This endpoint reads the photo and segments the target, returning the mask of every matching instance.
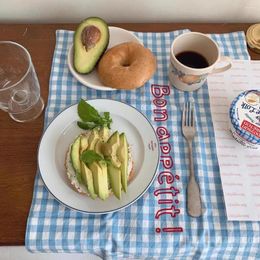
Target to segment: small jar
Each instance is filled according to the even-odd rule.
[[[241,144],[246,147],[253,149],[260,149],[260,90],[250,90],[241,93],[234,99],[230,107],[229,116],[230,114],[231,130],[234,138]]]

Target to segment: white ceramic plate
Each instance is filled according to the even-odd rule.
[[[98,77],[96,69],[94,69],[91,73],[87,74],[81,74],[77,72],[74,68],[73,63],[73,45],[69,47],[68,56],[67,60],[69,69],[73,76],[80,82],[84,85],[91,88],[98,90],[114,91],[116,89],[108,87],[105,87],[100,81]],[[110,36],[109,43],[107,50],[116,45],[125,42],[133,41],[136,42],[141,43],[137,37],[132,33],[126,30],[116,27],[109,27]]]
[[[88,196],[80,194],[73,190],[68,181],[64,164],[67,150],[77,135],[84,131],[77,126],[77,122],[79,118],[77,114],[77,104],[70,106],[58,115],[50,124],[43,134],[39,147],[38,154],[38,163],[42,179],[48,189],[56,199],[65,205],[71,208],[82,212],[94,214],[103,214],[119,210],[128,206],[142,196],[152,183],[155,177],[159,159],[159,146],[155,131],[146,117],[136,109],[122,102],[105,99],[97,99],[87,101],[100,112],[109,111],[113,121],[111,128],[111,133],[116,130],[120,132],[125,132],[130,146],[131,145],[134,164],[135,177],[129,184],[127,193],[122,192],[121,201],[114,196],[110,196],[107,200],[103,201],[100,199],[93,200]]]

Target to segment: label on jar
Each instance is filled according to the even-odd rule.
[[[248,144],[245,146],[252,148],[259,148],[260,144],[260,91],[256,90],[251,90],[242,93],[232,102],[230,110],[230,118],[232,127],[231,128],[233,135],[237,140],[239,139],[241,144]],[[241,142],[242,139],[245,142]]]

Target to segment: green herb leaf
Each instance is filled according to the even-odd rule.
[[[95,126],[95,124],[87,122],[78,121],[77,124],[80,128],[86,130],[90,130],[94,128]]]
[[[81,119],[85,122],[96,122],[100,121],[100,116],[97,110],[92,106],[82,99],[81,99],[78,105],[78,114]]]
[[[110,159],[106,158],[104,160],[107,164],[108,165],[113,165]]]
[[[91,150],[87,150],[85,151],[81,154],[80,159],[86,164],[90,164],[95,161],[99,161],[104,160],[102,156],[96,153],[95,151]]]
[[[77,123],[80,128],[87,130],[92,129],[95,127],[100,127],[107,126],[110,130],[110,126],[112,122],[112,120],[109,112],[105,112],[104,111],[103,116],[99,114],[97,110],[92,106],[82,99],[81,99],[78,105],[78,114],[80,118],[83,122],[78,121]]]
[[[108,112],[104,112],[104,118],[105,124],[110,130],[110,126],[112,122],[112,120],[110,116],[110,113]]]
[[[104,112],[104,118],[107,120],[111,119],[110,118],[110,112]]]

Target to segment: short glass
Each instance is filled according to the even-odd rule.
[[[9,113],[10,117],[17,122],[27,122],[36,119],[41,113],[44,107],[44,103],[40,93],[40,87],[36,73],[29,52],[24,47],[17,43],[9,41],[0,41],[0,109]]]

